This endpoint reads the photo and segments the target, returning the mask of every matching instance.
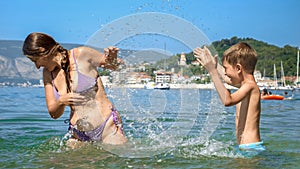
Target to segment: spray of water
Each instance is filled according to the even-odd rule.
[[[177,95],[179,106],[177,111],[169,111],[167,107],[170,101],[167,91],[152,91],[145,94],[143,100],[148,100],[148,103],[140,103],[132,98],[133,96],[142,95],[142,91],[123,87],[120,83],[118,89],[109,89],[109,95],[117,108],[122,114],[127,126],[130,130],[126,134],[129,139],[128,145],[116,146],[103,145],[104,149],[120,156],[133,157],[148,157],[174,150],[176,147],[194,145],[205,145],[206,149],[197,149],[203,152],[214,152],[219,144],[215,142],[211,144],[209,138],[216,129],[220,121],[224,118],[223,113],[223,106],[220,106],[218,96],[211,93],[210,112],[201,112],[199,109],[201,102],[198,90],[178,90],[179,95]],[[164,46],[164,54],[169,53],[179,53],[171,47],[173,42],[180,43],[182,47],[182,51],[187,49],[190,53],[196,47],[210,44],[210,42],[203,32],[191,23],[179,17],[163,13],[147,12],[123,17],[112,22],[104,26],[90,37],[86,44],[88,46],[94,47],[98,49],[102,49],[108,46],[116,45],[120,48],[127,44],[129,51],[126,52],[121,50],[120,54],[127,67],[138,62],[143,61],[143,57],[138,57],[138,52],[144,51],[143,56],[152,55],[155,50],[149,50],[150,46],[142,46],[147,43],[146,34],[150,37],[160,36],[157,40],[151,41],[150,45],[158,42],[159,45]],[[197,137],[186,139],[200,113],[202,117],[205,117],[201,131]],[[126,80],[127,74],[130,73],[129,69],[119,71],[119,76]],[[172,118],[167,118],[168,113],[172,115]],[[160,44],[160,38],[162,38],[164,42]],[[160,119],[165,119],[163,124]],[[129,44],[130,40],[135,44]],[[153,57],[150,57],[150,63]],[[165,47],[168,46],[168,51]],[[166,119],[169,120],[166,124]],[[144,36],[141,38],[137,37]]]

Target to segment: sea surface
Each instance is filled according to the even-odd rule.
[[[108,88],[106,92],[121,114],[123,120],[125,133],[128,139],[128,144],[120,146],[111,146],[98,143],[86,143],[77,149],[72,149],[65,144],[70,135],[67,131],[68,126],[65,122],[69,115],[69,108],[57,121],[49,117],[45,103],[44,89],[35,87],[0,87],[0,168],[138,168],[219,168],[238,169],[242,168],[285,169],[294,169],[300,168],[300,91],[295,91],[293,98],[281,101],[263,100],[260,126],[262,139],[266,147],[266,151],[258,152],[254,151],[250,152],[238,150],[235,140],[235,107],[225,107],[221,105],[215,90],[203,89],[173,89],[164,91],[156,90],[117,88]]]

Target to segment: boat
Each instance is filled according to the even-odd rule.
[[[284,73],[282,61],[281,62],[281,85],[278,85],[277,77],[276,72],[276,66],[274,63],[274,85],[270,87],[269,88],[269,89],[276,90],[282,90],[289,91],[293,90],[293,87],[289,85],[286,85]]]
[[[278,95],[265,95],[260,97],[262,98],[260,99],[265,100],[283,100],[284,98],[284,96]]]
[[[146,89],[154,89],[156,85],[155,82],[150,82],[146,83],[147,84],[143,87]]]
[[[297,52],[297,68],[296,66],[297,70],[296,69],[297,73],[295,85],[295,89],[297,90],[300,90],[299,74],[299,49]]]
[[[293,90],[293,87],[289,85],[286,84],[285,76],[284,71],[283,64],[281,60],[281,86],[278,86],[278,89],[281,90]]]
[[[277,75],[276,72],[276,66],[274,63],[274,86],[270,88],[273,89],[278,89]]]
[[[144,87],[144,89],[154,89],[165,90],[169,90],[170,88],[170,87],[169,83],[157,83],[157,84],[154,82],[148,82]]]
[[[39,82],[39,84],[35,84],[31,86],[34,87],[40,87],[38,88],[43,87],[44,87],[44,83],[42,79],[40,79]]]
[[[170,87],[169,83],[159,83],[155,85],[154,89],[167,90],[171,89],[170,88]]]

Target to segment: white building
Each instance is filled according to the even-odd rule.
[[[185,53],[182,52],[180,57],[180,61],[179,61],[178,65],[182,66],[186,66],[187,65],[186,62],[186,58]]]
[[[154,72],[155,74],[155,82],[158,83],[165,83],[165,82],[169,83],[171,82],[171,78],[172,74],[171,72]]]

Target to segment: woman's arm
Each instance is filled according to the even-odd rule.
[[[83,103],[84,101],[85,103],[85,98],[79,94],[77,93],[67,93],[66,90],[61,92],[62,93],[66,93],[60,95],[59,98],[56,98],[54,94],[54,91],[52,83],[51,73],[45,69],[44,68],[43,74],[44,86],[46,101],[48,111],[50,115],[53,119],[56,119],[60,117],[64,113],[65,107],[65,106],[69,106]]]
[[[48,110],[48,111],[50,115],[53,119],[57,119],[58,118],[64,113],[65,105],[60,102],[55,98],[51,96],[52,94],[50,94],[52,89],[52,93],[53,93],[52,85],[46,84],[45,87],[46,102]]]
[[[52,84],[50,72],[45,69],[44,68],[43,74],[44,88],[45,92],[46,102],[47,108],[50,115],[53,119],[57,119],[58,118],[63,114],[65,107],[65,105],[60,103],[58,99],[57,101],[54,94],[54,90]]]
[[[104,49],[104,53],[102,53],[92,48],[83,46],[75,49],[77,50],[77,51],[80,56],[80,57],[84,57],[84,58],[89,60],[87,61],[93,65],[91,66],[97,67],[101,67],[107,69],[116,70],[118,67],[121,62],[122,64],[122,60],[116,57],[119,50],[118,48],[114,47],[109,47]]]

